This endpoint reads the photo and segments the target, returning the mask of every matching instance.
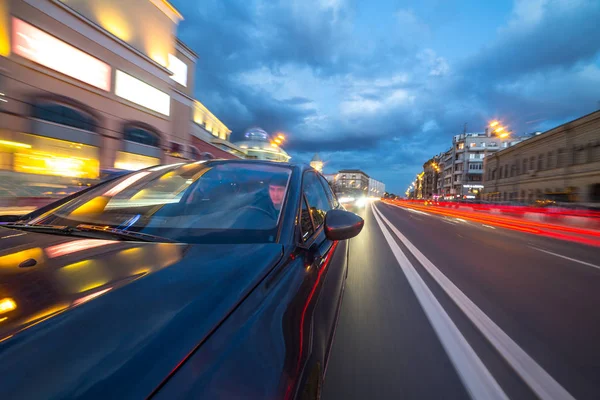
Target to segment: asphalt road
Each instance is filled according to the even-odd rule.
[[[340,318],[323,389],[323,399],[536,399],[600,399],[600,249],[592,247],[416,211],[376,202],[361,212],[366,221],[364,231],[351,242],[349,274]]]

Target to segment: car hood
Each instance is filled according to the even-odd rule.
[[[278,244],[197,245],[95,240],[0,229],[0,368],[5,398],[142,398],[150,394],[188,354],[203,342],[273,267],[282,257],[282,246]]]

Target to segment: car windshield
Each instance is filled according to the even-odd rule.
[[[250,243],[275,241],[282,207],[285,201],[292,169],[285,166],[237,162],[211,161],[156,167],[129,174],[82,194],[71,201],[31,221],[31,225],[49,225],[75,227],[85,224],[159,236],[173,240],[190,243]]]

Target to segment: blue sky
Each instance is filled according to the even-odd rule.
[[[171,0],[186,19],[179,25],[178,36],[199,54],[196,76],[195,95],[233,131],[232,140],[239,139],[248,127],[258,125],[270,132],[283,130],[288,136],[287,150],[296,162],[308,162],[317,151],[325,161],[325,172],[334,172],[343,168],[359,168],[387,184],[388,191],[402,194],[428,158],[450,147],[452,136],[461,132],[466,122],[470,131],[482,131],[490,119],[499,118],[515,132],[524,133],[547,129],[600,108],[600,0],[380,0]]]

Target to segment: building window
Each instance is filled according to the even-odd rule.
[[[553,163],[554,162],[553,157],[553,152],[551,151],[550,150],[547,154],[547,169],[551,169],[554,168]]]
[[[540,154],[538,157],[537,168],[539,171],[543,170],[543,163],[544,159],[543,154]]]
[[[497,147],[497,143],[495,142],[490,142],[489,147]]]
[[[565,166],[565,153],[563,148],[561,148],[557,150],[557,168],[560,168]]]
[[[168,154],[175,157],[183,157],[183,145],[179,143],[175,142],[171,142],[170,141],[169,146]]]
[[[97,124],[95,118],[90,114],[73,106],[50,100],[43,100],[33,104],[32,117],[42,120],[93,132],[97,132]]]
[[[486,147],[486,143],[484,142],[480,142],[480,147]]]
[[[139,125],[131,124],[125,126],[124,133],[124,140],[133,142],[154,147],[159,147],[160,142],[160,138],[158,133],[154,132],[150,129],[146,127]]]
[[[523,159],[522,162],[522,174],[526,174],[527,172],[527,159]]]
[[[503,168],[501,165],[499,169],[499,175],[498,173],[499,179],[502,179],[503,175]]]
[[[457,149],[459,150],[463,150],[464,148],[464,143],[458,143]]]
[[[515,174],[516,176],[520,175],[520,165],[519,161],[516,161],[515,164]]]
[[[573,149],[574,153],[574,164],[582,164],[586,162],[586,154],[585,147],[581,147],[577,149]]]
[[[474,143],[470,143],[470,147],[476,147],[476,143],[472,142]]]
[[[507,178],[509,174],[509,168],[508,164],[505,164],[504,169],[504,178]]]
[[[532,156],[530,159],[529,168],[530,170],[534,170],[535,166],[535,157]]]
[[[199,150],[195,147],[194,146],[190,146],[190,150],[191,156],[193,160],[201,160],[201,154]]]

